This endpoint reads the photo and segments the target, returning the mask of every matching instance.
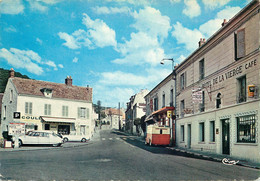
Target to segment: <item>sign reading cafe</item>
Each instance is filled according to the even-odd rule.
[[[251,61],[250,61],[244,64],[245,65],[240,65],[235,68],[224,73],[216,77],[209,81],[202,84],[201,88],[204,88],[209,87],[213,85],[213,86],[235,76],[239,75],[243,73],[243,70],[246,70],[251,68],[257,65],[257,61],[256,59]]]

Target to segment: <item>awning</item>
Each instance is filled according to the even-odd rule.
[[[50,122],[61,123],[75,123],[75,120],[77,119],[73,118],[65,118],[55,117],[51,117],[41,116],[41,119],[46,122]]]
[[[147,116],[144,122],[147,122],[153,120],[153,118],[152,114],[151,114]]]
[[[170,110],[171,111],[175,110],[174,109],[174,107],[164,107],[158,110],[153,112],[152,115],[160,114],[165,113]]]

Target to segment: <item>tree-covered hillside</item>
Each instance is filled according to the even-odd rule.
[[[2,93],[6,90],[5,89],[9,76],[9,70],[8,70],[1,68],[0,69],[0,93]],[[29,78],[27,75],[22,75],[21,73],[17,72],[15,72],[15,77],[18,77],[30,79]]]

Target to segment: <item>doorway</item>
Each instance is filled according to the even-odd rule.
[[[229,119],[224,119],[226,120],[222,120],[222,153],[225,154],[229,155],[230,153],[230,126]]]
[[[70,125],[58,125],[58,133],[62,134],[63,135],[69,135],[70,133]]]
[[[188,128],[187,133],[188,133],[187,146],[189,150],[191,147],[191,124],[188,124]]]

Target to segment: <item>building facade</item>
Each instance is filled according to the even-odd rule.
[[[10,74],[3,98],[2,103],[2,111],[1,132],[9,131],[9,128],[15,124],[25,124],[25,131],[34,130],[49,130],[63,134],[70,134],[70,132],[76,132],[76,134],[82,134],[91,137],[94,127],[92,119],[92,88],[88,87],[80,87],[72,85],[72,80],[70,76],[65,79],[65,84],[61,84],[22,78],[14,77],[14,70],[11,68]]]
[[[175,123],[173,115],[175,114],[175,75],[173,71],[170,75],[169,75],[163,80],[155,87],[145,96],[146,104],[146,119],[145,121],[147,125],[152,124],[154,124],[160,126],[170,127],[170,128],[172,143],[175,144]],[[170,116],[169,114],[170,111]]]
[[[113,108],[109,108],[104,110],[106,116],[103,120],[102,118],[102,122],[106,122],[105,123],[110,125],[112,129],[119,129],[123,128],[125,117],[124,113],[124,109],[123,108],[119,109]]]
[[[260,20],[259,0],[254,0],[238,13],[238,14],[228,21],[224,21],[221,28],[207,40],[201,39],[199,43],[199,47],[175,69],[177,90],[176,94],[177,138],[177,146],[192,149],[230,155],[241,159],[245,159],[260,162],[260,136],[259,132],[260,128],[259,120],[260,104],[259,97],[260,73],[259,68],[260,28],[259,24]]]
[[[146,114],[146,106],[145,97],[149,91],[147,89],[143,89],[138,93],[130,97],[132,98],[128,99],[131,100],[127,103],[126,118],[126,130],[131,133],[136,133],[141,131],[140,126],[141,125],[135,124],[135,120],[139,120],[140,118]]]

